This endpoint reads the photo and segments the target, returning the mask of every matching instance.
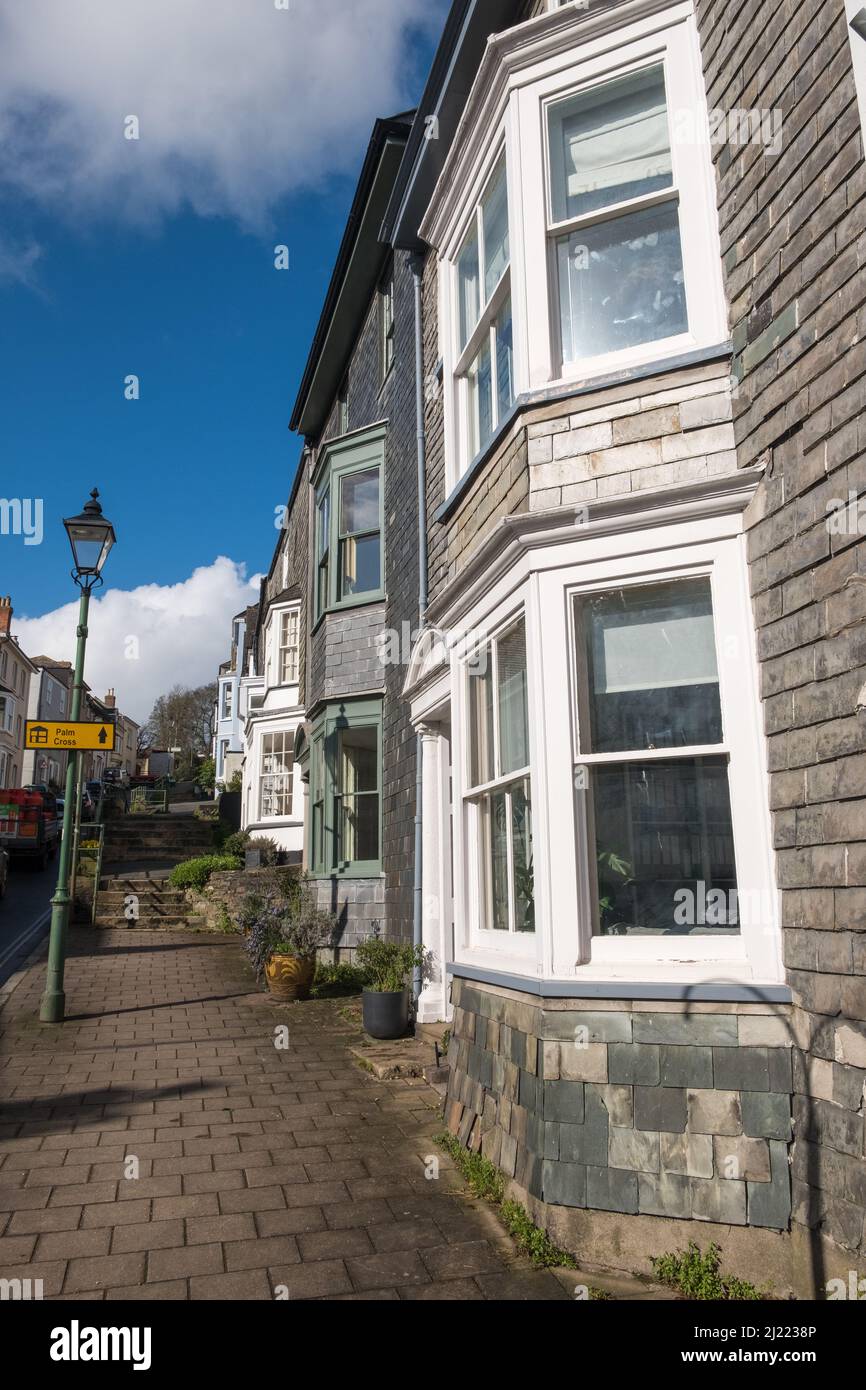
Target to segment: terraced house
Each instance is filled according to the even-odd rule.
[[[377,124],[293,416],[306,445],[259,612],[259,665],[281,659],[284,615],[297,612],[298,716],[292,745],[293,795],[303,797],[304,861],[353,942],[372,926],[422,940],[430,953],[417,1016],[452,1021],[447,1123],[503,1169],[537,1219],[590,1261],[634,1263],[672,1240],[718,1240],[738,1266],[806,1295],[864,1261],[866,1024],[866,559],[862,519],[866,307],[863,119],[866,25],[857,5],[669,0],[571,1],[455,0],[417,112]]]
[[[626,1263],[672,1237],[716,1240],[782,1288],[813,1289],[863,1263],[866,952],[864,546],[855,501],[864,488],[864,156],[858,93],[865,39],[840,0],[816,5],[629,0],[612,4],[455,4],[414,124],[385,226],[394,247],[424,255],[425,422],[430,628],[416,643],[405,689],[425,750],[423,802],[425,937],[454,986],[448,1124],[507,1171],[543,1222],[587,1256]]]

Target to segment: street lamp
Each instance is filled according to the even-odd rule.
[[[75,671],[70,710],[70,722],[79,721],[84,687],[83,675],[89,603],[92,590],[102,584],[101,570],[116,538],[113,526],[103,515],[95,488],[80,514],[64,521],[74,557],[73,579],[81,591],[80,598]],[[59,855],[57,885],[53,899],[46,984],[40,1007],[41,1022],[63,1022],[65,1009],[64,974],[70,899],[69,886],[70,846],[77,788],[78,752],[72,749],[68,757],[62,837]]]

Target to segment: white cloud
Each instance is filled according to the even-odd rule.
[[[405,57],[408,26],[439,29],[445,0],[291,0],[287,11],[271,0],[0,0],[0,181],[65,215],[110,215],[137,221],[155,220],[188,204],[201,215],[226,214],[255,225],[278,196],[319,183],[323,175],[355,169],[373,118],[410,105]],[[124,138],[126,117],[138,117],[140,139]]]
[[[12,283],[26,286],[30,288],[37,288],[34,269],[42,253],[41,248],[32,240],[22,243],[13,242],[0,236],[0,283]]]
[[[176,684],[192,687],[215,681],[219,665],[228,658],[231,634],[230,619],[259,596],[259,576],[247,580],[244,566],[220,556],[210,566],[196,569],[189,578],[175,585],[144,585],[129,591],[115,589],[91,600],[84,680],[99,698],[114,686],[119,708],[140,722],[147,717],[156,698]],[[32,655],[47,655],[60,660],[73,660],[78,608],[77,601],[38,618],[14,617],[14,630],[24,651]],[[138,659],[130,659],[127,653],[135,649],[129,638],[138,639]]]

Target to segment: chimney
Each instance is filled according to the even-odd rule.
[[[102,702],[107,708],[114,709],[116,706],[116,697],[114,688],[110,688],[106,694]]]
[[[0,598],[0,637],[10,637],[11,622],[13,611],[11,603],[11,599],[8,595],[4,598]]]

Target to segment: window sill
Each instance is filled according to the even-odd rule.
[[[384,879],[384,872],[380,869],[351,868],[344,870],[334,870],[324,871],[308,870],[308,876],[312,879],[323,881],[333,880],[337,881],[363,879],[371,880],[376,879]]]
[[[593,377],[583,377],[523,393],[516,398],[511,408],[484,449],[472,459],[443,502],[433,515],[433,521],[441,524],[449,520],[517,420],[524,412],[541,404],[551,404],[597,393],[609,387],[640,381],[681,369],[732,358],[733,343],[727,342],[710,348],[699,349],[651,361]]]
[[[652,982],[602,979],[582,976],[566,979],[545,979],[449,961],[444,968],[449,975],[542,997],[559,998],[645,1000],[664,1000],[690,1002],[792,1003],[792,992],[788,986],[777,984],[743,984],[707,981],[697,982],[662,980]]]

